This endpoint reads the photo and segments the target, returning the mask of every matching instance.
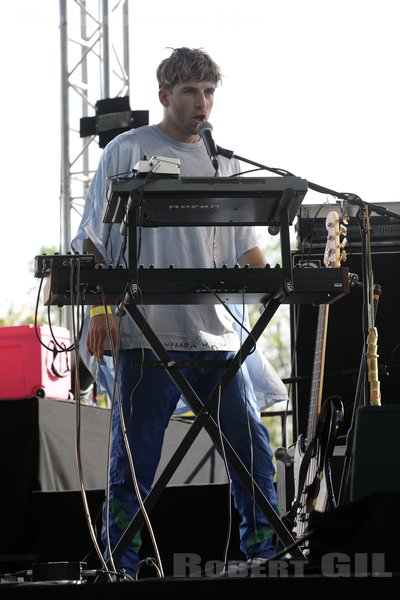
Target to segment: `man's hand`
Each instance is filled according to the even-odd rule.
[[[258,246],[251,249],[245,253],[239,258],[238,262],[241,267],[244,267],[247,263],[250,267],[257,268],[263,268],[266,266],[267,262],[260,248]]]
[[[104,349],[106,340],[109,339],[109,333],[111,333],[113,343],[115,349],[117,346],[117,340],[118,328],[114,316],[102,314],[103,315],[96,315],[90,319],[86,344],[90,355],[97,357],[100,362],[103,362],[104,358]]]

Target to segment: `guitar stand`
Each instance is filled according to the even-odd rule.
[[[227,460],[251,495],[254,495],[255,502],[267,518],[272,528],[285,547],[289,546],[294,549],[290,552],[295,560],[305,560],[305,556],[295,542],[294,538],[259,487],[253,480],[251,475],[224,435],[220,431],[215,421],[210,414],[217,404],[219,396],[224,392],[261,335],[280,305],[287,292],[284,285],[281,290],[271,297],[249,335],[244,341],[241,347],[222,374],[220,384],[213,390],[204,405],[181,372],[176,362],[170,359],[169,355],[156,335],[150,327],[132,298],[128,299],[129,303],[121,306],[124,311],[135,323],[146,338],[168,374],[186,399],[196,416],[192,425],[162,473],[143,502],[146,511],[151,511],[161,494],[190,448],[202,428],[206,429],[216,447],[221,451],[221,434],[223,439],[223,445]],[[143,519],[140,508],[124,532],[113,551],[114,560],[118,561],[129,544],[142,525]]]

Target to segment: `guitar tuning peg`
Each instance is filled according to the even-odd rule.
[[[342,217],[342,222],[344,225],[348,225],[349,219],[347,214],[343,214]]]
[[[341,224],[339,228],[339,231],[340,235],[347,235],[347,227],[345,225]]]
[[[345,250],[343,250],[340,255],[340,262],[345,262],[347,258],[347,254]]]
[[[344,248],[347,244],[347,237],[344,237],[341,242],[340,244],[340,248]]]

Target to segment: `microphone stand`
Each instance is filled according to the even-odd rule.
[[[369,226],[368,213],[375,212],[382,216],[400,220],[400,215],[379,205],[365,202],[356,194],[346,193],[341,193],[308,181],[308,187],[316,192],[330,195],[358,207],[357,218],[361,233],[362,265],[363,311],[363,337],[364,341],[355,400],[353,407],[352,423],[346,438],[346,451],[339,496],[338,506],[342,504],[345,495],[352,453],[353,424],[356,411],[359,406],[367,404],[367,391],[366,378],[368,374],[368,369],[374,362],[370,357],[368,343],[369,335],[374,329],[375,335],[373,349],[374,349],[375,367],[373,367],[377,372],[376,359],[376,340],[377,336],[374,324],[378,298],[381,292],[380,286],[375,286],[371,279],[368,258],[371,253],[369,233]],[[235,158],[240,161],[271,172],[281,176],[292,176],[294,174],[282,169],[270,167],[237,155],[232,151],[217,146],[217,153],[229,159]],[[377,382],[377,373],[369,375],[371,404],[380,404],[379,380]],[[371,306],[374,297],[375,307]]]
[[[400,215],[385,208],[379,205],[362,201],[356,194],[340,193],[323,186],[313,183],[308,180],[308,187],[314,191],[325,194],[331,195],[361,208],[369,207],[369,212],[375,212],[383,216],[390,217],[400,221]],[[237,155],[233,151],[225,149],[217,145],[217,154],[225,157],[229,159],[235,158],[241,162],[244,162],[260,169],[269,171],[281,176],[295,176],[294,174],[286,170],[279,168],[274,168]]]

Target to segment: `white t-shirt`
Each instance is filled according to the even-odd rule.
[[[122,239],[118,225],[110,225],[102,222],[105,206],[105,194],[108,178],[131,170],[136,162],[144,156],[151,157],[155,155],[180,159],[180,176],[213,176],[214,170],[202,141],[193,144],[180,142],[166,136],[159,127],[153,125],[130,131],[117,137],[106,147],[89,190],[85,213],[77,237],[73,242],[73,248],[79,251],[78,238],[89,236],[110,265],[119,262]],[[197,268],[234,267],[241,255],[258,244],[253,226],[237,227],[197,227],[142,227],[138,263],[147,268],[152,264],[156,268],[168,268],[171,264],[176,268]],[[221,304],[197,304],[193,305],[147,305],[141,309],[147,321],[165,348],[190,351],[209,350],[238,350],[240,345],[238,336],[231,316]],[[121,336],[121,348],[151,347],[130,318],[122,319]],[[236,160],[222,159],[220,169],[222,176],[236,174],[239,170]]]
[[[214,170],[202,140],[196,143],[186,143],[175,140],[164,134],[158,126],[150,125],[126,132],[113,139],[104,150],[94,177],[88,191],[84,212],[78,231],[72,242],[74,252],[83,252],[83,239],[90,238],[110,266],[115,266],[123,263],[121,255],[123,240],[118,224],[103,223],[109,177],[131,173],[139,160],[156,156],[179,158],[181,177],[214,177]],[[142,227],[141,232],[139,263],[145,267],[166,268],[172,265],[176,268],[205,268],[234,267],[240,256],[257,245],[255,229],[251,226],[194,227]],[[240,338],[234,320],[222,305],[218,304],[190,305],[147,305],[141,308],[146,320],[167,350],[184,350],[188,351],[211,350],[237,351],[240,346]],[[121,344],[121,349],[151,347],[132,320],[126,316],[121,319]],[[238,160],[219,157],[219,175],[225,177],[240,173]],[[276,400],[287,399],[286,389],[276,374],[276,380],[273,386]],[[85,326],[81,347],[82,354],[85,360],[84,342]],[[268,365],[268,377],[275,372]]]

